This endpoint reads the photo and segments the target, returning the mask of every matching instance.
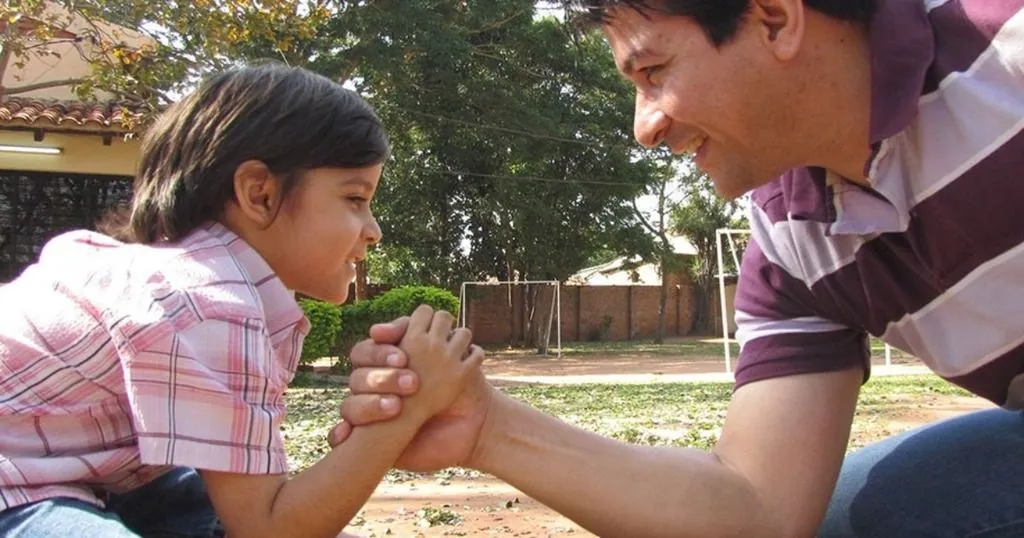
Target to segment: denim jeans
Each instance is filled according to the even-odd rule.
[[[125,494],[112,496],[104,509],[76,499],[56,498],[16,507],[0,512],[0,536],[7,538],[205,538],[224,536],[224,532],[210,501],[200,475],[193,469],[177,468],[142,487]]]
[[[824,538],[997,538],[1024,537],[1024,413],[994,409],[976,412],[916,429],[853,452],[846,459],[819,537]]]

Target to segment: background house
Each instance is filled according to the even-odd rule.
[[[11,89],[0,96],[0,282],[14,278],[35,259],[46,240],[65,230],[94,227],[106,210],[129,199],[139,150],[138,138],[132,136],[138,117],[131,107],[119,102],[113,95],[97,92],[94,99],[85,102],[75,99],[72,82],[90,74],[89,58],[95,58],[97,45],[91,37],[85,37],[84,22],[70,19],[55,31],[49,46],[57,54],[27,55],[18,62],[9,61],[3,76],[3,87]],[[129,42],[140,39],[137,34],[105,24],[101,32]],[[28,32],[39,20],[21,19],[17,32]],[[90,32],[94,37],[96,21],[90,21]],[[5,23],[0,22],[0,31],[6,31]]]

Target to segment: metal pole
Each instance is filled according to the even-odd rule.
[[[460,301],[459,324],[460,327],[466,327],[465,302],[466,283],[464,281],[460,287]]]
[[[723,230],[716,230],[717,260],[718,264],[719,290],[721,311],[724,352],[725,356],[726,372],[731,372],[731,350],[730,346],[727,307],[725,292],[725,278],[722,234]]]
[[[558,316],[558,319],[556,327],[557,333],[557,343],[558,349],[557,356],[560,357],[562,356],[561,344],[561,319],[560,314],[561,314],[560,291],[560,281],[555,281],[556,291],[556,300]]]

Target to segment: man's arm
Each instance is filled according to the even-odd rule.
[[[498,397],[490,414],[474,466],[498,477],[601,536],[660,537],[798,537],[814,535],[821,521],[843,459],[863,371],[857,368],[836,372],[810,374],[766,380],[744,385],[734,396],[719,443],[713,453],[690,449],[637,446],[614,441],[573,427],[509,398]]]

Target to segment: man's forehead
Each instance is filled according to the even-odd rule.
[[[606,22],[602,24],[602,30],[612,50],[613,55],[620,70],[627,74],[631,73],[636,60],[644,56],[654,54],[658,39],[661,30],[657,26],[654,19],[639,13],[631,8],[621,6],[614,8],[615,12],[609,11],[610,16]]]

